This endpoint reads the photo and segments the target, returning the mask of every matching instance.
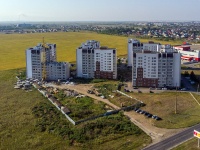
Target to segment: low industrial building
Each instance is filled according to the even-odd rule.
[[[198,45],[181,45],[179,46],[174,46],[174,49],[178,51],[181,55],[181,59],[183,60],[194,61],[198,61],[199,63],[200,59],[200,46]]]

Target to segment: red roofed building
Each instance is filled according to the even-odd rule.
[[[174,46],[174,50],[175,48],[180,54],[181,52],[181,59],[184,60],[193,61],[191,60],[200,61],[200,50],[191,50],[191,46],[189,45],[182,45],[180,46]]]

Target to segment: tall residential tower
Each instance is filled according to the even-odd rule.
[[[68,79],[70,74],[69,70],[70,66],[69,63],[63,62],[57,62],[56,51],[56,44],[38,44],[38,45],[32,48],[27,49],[26,52],[26,74],[27,78],[32,78],[42,80],[57,80],[59,79],[64,80]]]
[[[101,78],[116,79],[117,77],[117,54],[116,49],[112,48],[102,47],[100,47],[100,42],[92,40],[91,40],[84,43],[79,47],[77,48],[76,53],[77,77],[90,78]]]

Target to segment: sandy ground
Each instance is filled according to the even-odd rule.
[[[125,115],[136,125],[140,128],[147,134],[152,138],[152,144],[156,143],[162,140],[179,132],[185,129],[168,129],[158,128],[154,126],[150,120],[146,118],[142,115],[138,114],[133,111],[128,111],[130,112],[124,112]],[[117,106],[112,103],[107,99],[104,99],[93,94],[86,93],[89,88],[90,90],[93,85],[91,84],[87,84],[69,85],[63,84],[61,85],[51,85],[54,87],[62,89],[69,89],[74,90],[78,92],[93,98],[96,100],[101,101],[105,103],[115,109],[119,109],[120,107]]]

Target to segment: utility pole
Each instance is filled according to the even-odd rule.
[[[177,114],[177,83],[176,85],[176,93],[175,106],[175,114]]]

